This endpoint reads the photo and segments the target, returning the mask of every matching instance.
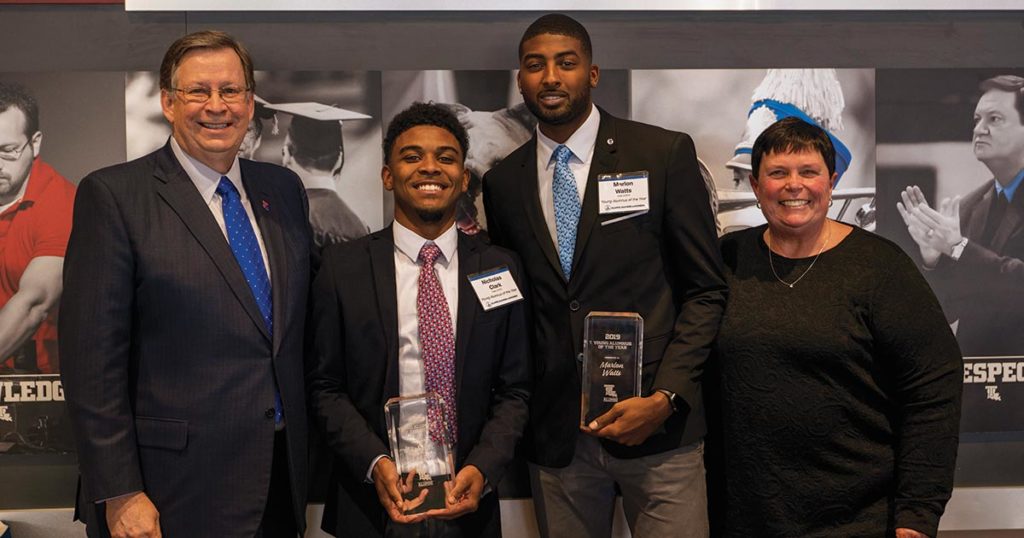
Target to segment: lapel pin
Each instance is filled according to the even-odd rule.
[[[608,138],[607,140],[607,144],[609,145],[613,145],[614,143],[614,139],[612,138]]]
[[[261,203],[262,206],[265,211],[269,212],[270,210],[270,205],[268,201],[266,200],[262,200]]]

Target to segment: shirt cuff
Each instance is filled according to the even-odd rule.
[[[100,504],[134,495],[143,491],[141,490],[135,491],[116,496],[101,500],[95,501],[95,504]]]
[[[372,473],[374,468],[376,464],[381,458],[388,457],[388,454],[381,454],[373,459],[366,474],[365,483],[373,483]]]

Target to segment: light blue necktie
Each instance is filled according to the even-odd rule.
[[[580,217],[581,205],[577,185],[573,174],[569,166],[569,161],[573,154],[571,150],[565,145],[558,145],[555,149],[552,157],[556,162],[553,179],[554,208],[559,260],[564,276],[568,280],[571,273],[574,250],[577,234],[577,227]]]
[[[239,193],[232,182],[226,177],[222,177],[215,191],[220,197],[229,244],[255,299],[268,332],[273,336],[273,318],[271,285],[258,242],[250,221],[241,202]],[[283,420],[283,411],[279,391],[275,388],[275,424],[281,424]]]

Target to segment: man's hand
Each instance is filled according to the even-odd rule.
[[[930,538],[923,533],[917,531],[909,528],[897,528],[895,531],[896,538]]]
[[[161,532],[159,524],[159,514],[155,506],[144,492],[138,492],[110,500],[105,502],[107,524],[112,538],[161,538]]]
[[[477,510],[485,484],[485,478],[476,466],[467,465],[457,473],[454,482],[445,482],[447,492],[445,509],[427,511],[424,515],[439,519],[454,519]]]
[[[402,496],[403,491],[411,491],[414,478],[414,474],[410,473],[407,484],[402,483],[393,461],[387,457],[382,457],[377,461],[372,472],[372,476],[379,500],[382,506],[391,519],[397,523],[413,523],[421,520],[425,517],[421,514],[410,516],[404,514],[405,510],[413,508],[423,503],[423,499],[415,499],[411,502],[420,501],[414,505],[408,505]],[[425,497],[425,489],[422,496]]]
[[[580,428],[586,433],[599,437],[606,438],[627,446],[634,446],[643,443],[672,413],[672,407],[667,396],[661,392],[656,392],[650,396],[630,398],[616,403],[609,411],[593,420],[588,426]]]
[[[923,194],[917,186],[911,186],[901,193],[902,202],[897,202],[897,208],[911,236],[919,247],[925,266],[934,268],[942,254],[950,254],[953,247],[962,240],[959,211],[960,197],[947,198],[942,201],[938,211],[931,208],[925,199]]]

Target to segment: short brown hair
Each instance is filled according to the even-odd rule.
[[[255,92],[255,84],[253,64],[250,55],[243,45],[232,36],[222,31],[207,30],[192,33],[177,39],[169,48],[165,54],[160,69],[159,83],[161,90],[170,90],[172,86],[172,79],[181,61],[187,53],[199,49],[208,49],[212,50],[225,49],[232,49],[239,57],[245,74],[246,84],[250,91]]]
[[[835,148],[827,132],[819,126],[810,124],[796,117],[787,117],[778,121],[767,128],[757,137],[753,145],[751,157],[752,175],[758,178],[760,164],[764,156],[771,154],[797,153],[806,151],[819,153],[826,164],[830,178],[836,171],[836,153]]]
[[[1013,75],[1000,75],[985,80],[980,83],[979,87],[982,92],[986,92],[994,90],[1015,94],[1014,104],[1018,114],[1019,123],[1024,124],[1024,78]]]

